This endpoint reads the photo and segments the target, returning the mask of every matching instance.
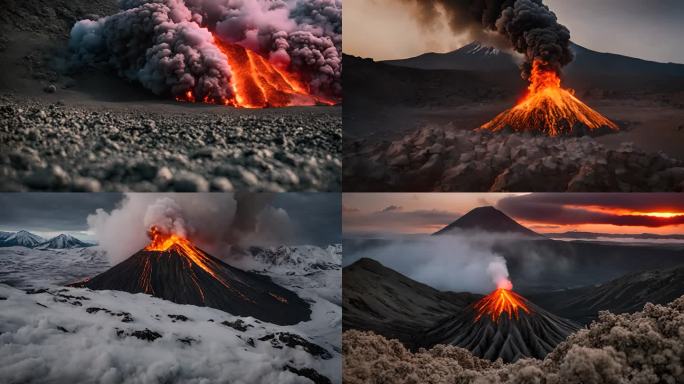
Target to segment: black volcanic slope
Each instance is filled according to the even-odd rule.
[[[500,358],[505,362],[512,362],[521,358],[530,357],[542,359],[569,335],[579,329],[578,325],[568,320],[555,315],[526,300],[527,307],[531,312],[518,311],[518,317],[510,317],[504,313],[495,323],[489,316],[483,316],[476,321],[477,313],[472,305],[428,331],[425,341],[427,347],[439,344],[449,344],[468,349],[475,355],[493,361]]]
[[[494,233],[506,233],[519,234],[528,237],[532,237],[543,238],[543,236],[521,225],[502,212],[491,206],[477,207],[432,235],[442,235],[459,230],[479,230]]]
[[[309,320],[311,311],[309,305],[294,293],[272,282],[270,278],[235,268],[196,248],[202,258],[203,262],[217,277],[208,272],[186,255],[180,246],[174,245],[165,251],[153,251],[141,250],[126,260],[89,280],[74,285],[99,290],[116,290],[134,293],[147,293],[157,297],[177,303],[211,307],[239,316],[252,316],[261,320],[281,325],[287,325]]]
[[[343,329],[369,330],[389,338],[397,339],[411,349],[422,345],[422,334],[443,318],[458,312],[482,296],[476,294],[443,292],[413,280],[371,259],[363,258],[343,269]]]
[[[670,269],[643,272],[631,274],[599,285],[538,294],[529,296],[533,300],[553,312],[583,324],[587,324],[598,318],[598,311],[608,310],[613,313],[632,313],[642,310],[645,303],[662,304],[667,304],[684,294],[684,266]]]

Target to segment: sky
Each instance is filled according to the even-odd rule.
[[[0,231],[9,231],[26,230],[46,238],[52,237],[62,233],[70,234],[82,240],[94,240],[94,234],[88,228],[87,217],[100,208],[108,212],[115,208],[125,196],[119,193],[0,193]],[[341,242],[341,222],[339,216],[341,203],[339,194],[331,193],[282,193],[273,195],[270,206],[284,209],[292,221],[298,240],[310,244],[324,245]],[[196,194],[197,198],[232,198],[232,194]],[[173,194],[157,194],[161,196],[173,196]]]
[[[684,63],[684,0],[544,0],[546,4],[556,13],[560,23],[568,27],[574,42],[595,51],[615,53],[655,61]],[[467,36],[456,36],[442,23],[431,23],[429,30],[419,26],[410,8],[403,5],[401,0],[345,0],[344,9],[343,48],[344,53],[381,60],[411,57],[427,52],[446,52],[459,48],[473,40]]]
[[[495,207],[529,228],[541,233],[559,233],[571,231],[630,234],[648,233],[661,234],[684,234],[684,195],[675,193],[649,194],[632,193],[626,194],[614,193],[542,193],[520,194],[470,193],[412,193],[382,194],[346,193],[342,197],[343,229],[345,235],[390,234],[423,234],[435,232],[474,208],[490,205]]]

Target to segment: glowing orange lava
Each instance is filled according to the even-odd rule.
[[[579,100],[571,90],[563,89],[558,74],[554,71],[544,69],[544,63],[540,61],[534,61],[527,94],[516,106],[500,114],[479,128],[495,131],[510,129],[516,132],[541,132],[551,136],[556,136],[571,133],[576,126],[583,126],[590,131],[600,128],[615,130],[619,129],[617,125]]]
[[[217,271],[223,268],[219,263],[209,257],[203,252],[196,247],[188,240],[178,235],[165,233],[161,231],[153,225],[148,232],[151,241],[144,250],[162,252],[167,251],[175,247],[175,250],[188,258],[188,267],[190,268],[195,265],[202,269],[224,286],[242,296],[244,300],[252,301],[243,294],[229,284]],[[144,273],[140,278],[143,287],[149,287],[151,290],[151,285],[149,281],[148,273]],[[197,276],[193,274],[193,280],[202,297],[204,298],[204,293],[197,281]],[[146,288],[145,293],[151,293]],[[145,270],[149,273],[146,266]]]
[[[206,97],[200,100],[189,90],[184,95],[175,98],[179,101],[215,103],[245,108],[256,108],[298,106],[309,106],[319,104],[335,105],[335,101],[312,95],[307,85],[299,79],[297,75],[270,63],[267,59],[255,52],[237,44],[227,43],[215,38],[215,43],[226,56],[231,70],[231,77],[230,84],[234,97],[230,99],[218,100],[211,100]]]
[[[501,315],[507,313],[509,318],[517,318],[520,310],[530,314],[530,311],[526,304],[526,300],[512,291],[508,289],[500,287],[474,304],[474,307],[477,313],[475,320],[476,322],[483,316],[489,316],[493,322],[497,322]]]
[[[577,205],[566,205],[570,208],[587,210],[593,212],[606,213],[615,215],[632,216],[645,216],[664,219],[677,218],[675,217],[684,216],[684,212],[676,211],[676,208],[662,208],[662,210],[643,211],[616,207],[609,207],[586,205],[587,206]]]

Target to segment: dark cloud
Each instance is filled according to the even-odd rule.
[[[345,232],[361,231],[368,232],[391,232],[398,229],[404,230],[414,228],[418,229],[429,226],[442,226],[450,223],[460,217],[460,214],[452,212],[433,209],[434,210],[424,210],[406,211],[394,209],[387,210],[387,208],[379,211],[368,214],[358,214],[348,215],[344,217],[344,228]]]
[[[645,212],[684,212],[684,195],[672,193],[651,193],[645,194],[635,193],[613,194],[596,193],[592,194],[580,193],[582,194],[534,194],[506,197],[498,202],[497,207],[517,219],[563,225],[592,224],[608,224],[620,226],[634,226],[657,227],[684,224],[684,215],[666,218],[632,214],[628,211]],[[595,211],[594,207],[599,207],[610,210],[615,210],[616,212]],[[617,212],[624,209],[625,213]]]
[[[401,211],[403,208],[401,206],[391,205],[385,208],[380,211],[381,213],[384,212]]]
[[[88,229],[87,216],[99,208],[110,210],[122,199],[123,195],[118,193],[0,193],[0,226],[6,230],[17,230],[22,229],[32,231],[79,231]]]
[[[274,207],[283,209],[287,212],[295,227],[295,236],[300,243],[308,243],[322,246],[341,242],[342,223],[340,218],[342,209],[341,194],[337,193],[278,193],[271,203]]]

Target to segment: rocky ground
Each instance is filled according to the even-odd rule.
[[[67,105],[61,102],[49,102],[5,95],[0,97],[0,188],[5,191],[47,190],[52,191],[228,191],[236,189],[262,191],[334,191],[340,188],[342,120],[338,108],[284,109],[272,112],[256,114],[232,113],[230,109],[169,113],[133,108],[106,109],[89,106]]]
[[[660,153],[646,153],[635,149],[632,143],[624,143],[617,149],[608,149],[590,137],[551,137],[463,130],[448,124],[425,127],[394,141],[385,141],[375,144],[363,139],[344,143],[344,175],[345,191],[489,191],[493,192],[508,191],[624,191],[684,191],[684,162]]]

